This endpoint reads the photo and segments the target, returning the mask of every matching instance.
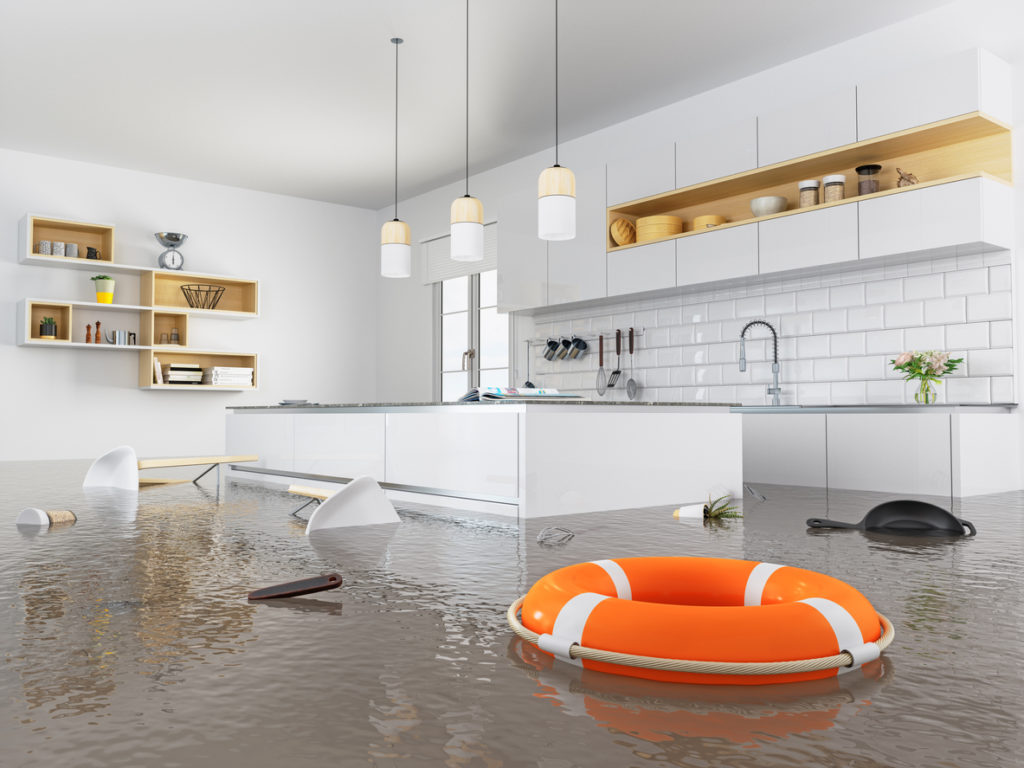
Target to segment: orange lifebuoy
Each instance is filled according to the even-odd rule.
[[[569,650],[573,645],[638,656],[727,663],[784,662],[821,658],[848,651],[855,667],[878,658],[880,650],[877,644],[882,634],[879,615],[860,591],[831,576],[803,569],[767,563],[718,558],[658,557],[603,560],[564,567],[540,579],[523,599],[521,624],[539,635],[537,647],[564,660],[594,670],[670,682],[726,684],[762,684],[818,679],[836,675],[837,669],[767,674],[708,674],[644,668],[571,657]]]

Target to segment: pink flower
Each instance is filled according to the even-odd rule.
[[[911,361],[914,355],[910,352],[904,352],[897,357],[894,362],[895,367],[899,367],[905,365]]]

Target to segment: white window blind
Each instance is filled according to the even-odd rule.
[[[482,261],[470,262],[456,261],[450,258],[450,235],[422,242],[426,257],[425,283],[429,284],[456,277],[475,274],[495,269],[497,265],[497,222],[484,225],[484,257]]]

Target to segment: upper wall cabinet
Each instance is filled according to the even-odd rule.
[[[972,49],[955,55],[930,62],[906,71],[896,73],[858,85],[857,93],[858,139],[863,140],[973,112],[980,112],[1007,125],[1013,123],[1012,106],[1011,71],[1008,64],[984,50]]]
[[[774,112],[759,116],[757,123],[758,149],[758,164],[762,167],[856,142],[857,110],[856,88],[850,87],[824,93],[811,100],[788,106]]]
[[[607,262],[608,296],[612,296],[646,292],[667,288],[676,284],[676,241],[668,240],[639,246],[634,248],[608,253]]]
[[[792,270],[858,260],[857,205],[844,204],[813,211],[801,215],[767,220],[758,223],[760,268],[760,274]]]
[[[861,202],[859,218],[860,259],[900,254],[963,255],[995,249],[1012,247],[1013,231],[1013,189],[1003,182],[983,176],[931,186]]]
[[[676,282],[678,286],[692,285],[754,275],[758,273],[758,224],[754,223],[707,233],[697,237],[677,239],[677,255]]]
[[[522,189],[517,185],[514,192],[497,201],[496,206],[498,218],[497,231],[497,251],[498,306],[500,313],[539,307],[547,304],[547,242],[538,237],[536,184],[527,189]]]
[[[576,237],[572,240],[548,242],[547,267],[548,303],[552,305],[601,298],[606,295],[605,222],[606,217],[605,188],[605,164],[578,165],[570,161],[568,165],[576,175],[577,217]]]
[[[666,192],[675,188],[675,147],[673,142],[645,143],[640,136],[637,141],[618,158],[609,162],[607,168],[607,205],[613,205]]]
[[[757,168],[757,119],[752,117],[745,120],[725,125],[714,131],[689,134],[678,137],[676,144],[676,187],[686,187]]]

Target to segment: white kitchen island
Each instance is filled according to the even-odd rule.
[[[356,476],[370,475],[390,491],[487,503],[488,510],[511,516],[535,517],[605,510],[701,502],[712,492],[742,495],[742,417],[725,404],[598,403],[588,402],[496,402],[455,404],[395,404],[235,407],[227,416],[226,451],[259,454],[257,465],[232,467],[230,474],[237,479],[303,483],[343,483]]]

